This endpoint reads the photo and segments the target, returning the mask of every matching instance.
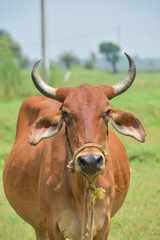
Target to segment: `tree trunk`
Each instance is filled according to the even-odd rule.
[[[117,71],[116,62],[112,62],[112,66],[113,74],[117,73]]]

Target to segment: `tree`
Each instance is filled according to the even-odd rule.
[[[64,54],[59,57],[60,59],[65,65],[68,70],[70,69],[72,64],[77,61],[77,57],[72,54],[74,53],[70,52],[64,52]]]
[[[10,53],[13,57],[14,59],[21,68],[25,67],[29,64],[29,60],[23,55],[21,48],[19,44],[13,40],[13,39],[10,35],[10,34],[3,30],[0,30],[0,52],[4,51]]]
[[[104,54],[106,57],[109,63],[110,61],[111,65],[112,63],[113,73],[117,73],[117,71],[116,64],[119,59],[119,57],[120,47],[117,45],[113,43],[109,42],[104,42],[100,44],[99,49],[100,53]]]
[[[94,64],[92,60],[87,60],[84,65],[84,68],[91,70],[95,69],[94,68]]]
[[[86,69],[90,69],[90,70],[95,68],[96,54],[93,52],[91,52],[90,55],[90,59],[86,61],[84,66]]]

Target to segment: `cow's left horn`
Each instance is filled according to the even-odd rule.
[[[136,75],[136,66],[134,61],[131,56],[130,56],[126,53],[125,52],[123,53],[127,56],[129,63],[129,69],[127,74],[124,79],[120,82],[113,86],[112,86],[114,89],[114,95],[113,97],[117,96],[118,95],[119,95],[124,92],[130,87],[134,80]]]
[[[40,62],[40,58],[38,61],[37,60],[33,66],[32,72],[31,76],[32,74],[32,79],[37,89],[44,95],[50,98],[55,99],[56,99],[56,90],[58,89],[49,86],[48,84],[44,82],[44,81],[39,74],[37,69],[38,67],[38,63]]]

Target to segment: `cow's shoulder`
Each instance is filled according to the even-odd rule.
[[[119,174],[119,170],[122,168],[123,169],[127,169],[128,172],[129,164],[127,154],[124,146],[120,139],[117,136],[113,131],[109,129],[109,142],[108,140],[109,153],[111,157],[112,161],[113,167],[115,174]]]

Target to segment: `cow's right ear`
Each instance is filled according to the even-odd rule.
[[[31,130],[31,134],[29,138],[29,142],[31,145],[35,145],[39,143],[43,139],[51,137],[58,133],[62,127],[63,123],[62,115],[61,111],[58,111],[56,112],[46,116],[44,116],[38,119],[33,126]]]

